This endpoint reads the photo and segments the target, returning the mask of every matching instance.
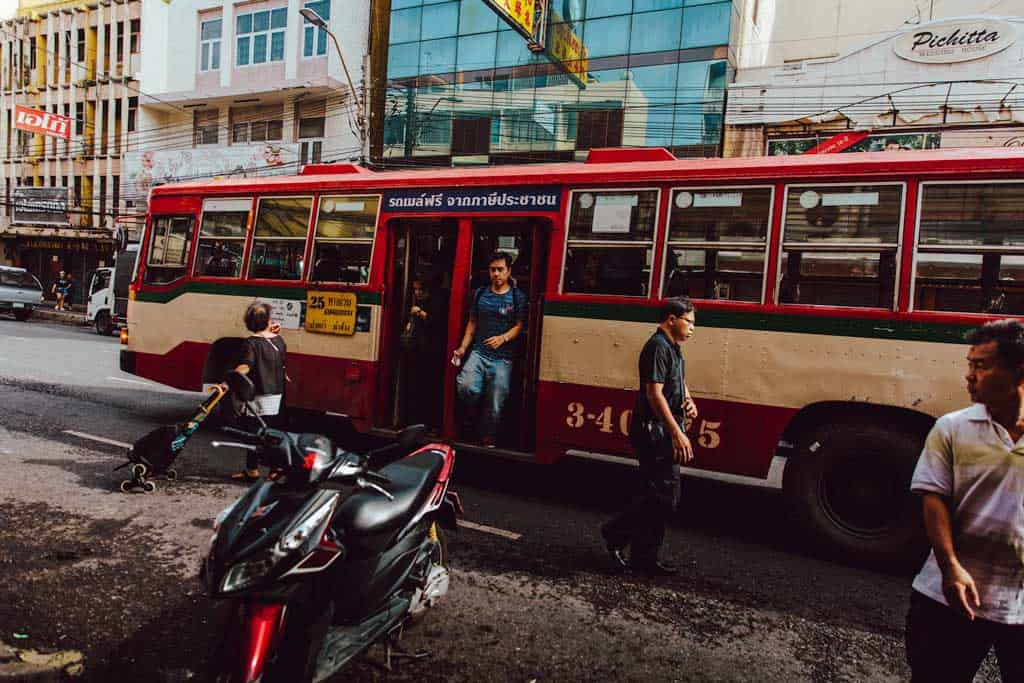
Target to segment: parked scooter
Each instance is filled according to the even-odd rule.
[[[238,606],[215,658],[217,681],[320,681],[331,676],[376,642],[384,642],[389,667],[393,656],[421,658],[429,653],[405,653],[396,642],[405,624],[434,605],[449,589],[447,550],[441,527],[453,529],[462,510],[457,494],[447,490],[456,454],[447,445],[429,444],[376,471],[369,469],[370,461],[393,449],[411,450],[425,429],[420,425],[403,430],[394,444],[363,455],[343,451],[324,435],[287,433],[263,426],[254,434],[230,429],[239,442],[213,442],[216,447],[230,446],[255,451],[271,469],[273,478],[256,483],[216,519],[210,550],[202,569],[202,579],[210,596],[238,601]],[[232,392],[248,404],[253,398],[253,385],[246,376],[231,372],[227,380]]]

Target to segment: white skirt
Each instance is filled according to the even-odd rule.
[[[252,403],[256,409],[257,414],[261,416],[274,416],[279,415],[282,398],[282,394],[276,394],[274,395],[259,395],[255,396]]]

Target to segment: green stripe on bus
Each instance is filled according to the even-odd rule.
[[[231,284],[200,282],[188,282],[172,290],[164,292],[140,291],[136,293],[136,300],[141,302],[166,303],[186,293],[194,293],[244,297],[260,297],[299,300],[306,300],[306,289],[252,284]],[[379,305],[381,301],[381,294],[374,292],[356,291],[357,303],[365,305]]]
[[[698,312],[698,326],[717,328],[772,331],[879,339],[949,343],[964,343],[964,336],[977,325],[860,319],[807,315],[789,315],[777,313],[720,311],[703,309]],[[618,321],[658,323],[658,307],[644,304],[606,304],[563,302],[546,302],[544,307],[545,315]]]

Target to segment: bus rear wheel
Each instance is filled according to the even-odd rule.
[[[918,499],[908,488],[922,444],[921,436],[896,428],[888,429],[875,422],[821,424],[810,430],[798,443],[799,453],[787,466],[784,484],[793,512],[813,541],[847,561],[873,565],[892,565],[918,559],[924,540]]]

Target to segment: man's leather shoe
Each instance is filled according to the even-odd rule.
[[[618,568],[626,570],[629,566],[629,562],[626,555],[624,546],[616,546],[610,539],[603,525],[600,532],[604,540],[606,549],[609,555]]]
[[[678,574],[679,570],[675,566],[659,561],[652,561],[639,564],[634,564],[633,568],[639,572],[648,576],[659,577],[673,576]]]

